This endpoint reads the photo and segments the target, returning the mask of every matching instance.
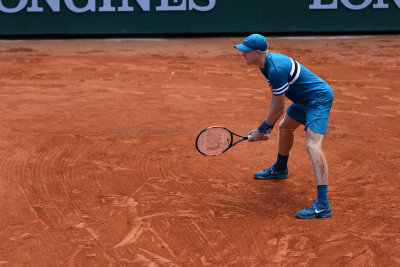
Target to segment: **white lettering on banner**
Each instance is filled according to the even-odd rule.
[[[60,4],[59,0],[45,0],[53,12],[60,12]],[[38,4],[38,0],[32,0],[32,2],[31,7],[28,7],[27,11],[30,12],[43,12],[43,7],[39,7]]]
[[[189,10],[193,10],[194,9],[200,11],[204,11],[202,12],[208,11],[214,8],[216,4],[216,0],[209,0],[209,4],[206,6],[199,6],[193,1],[189,1]]]
[[[389,6],[389,5],[384,3],[383,0],[378,0],[378,3],[374,4],[373,7],[374,8],[388,8]]]
[[[337,9],[337,0],[333,0],[332,3],[328,4],[322,4],[321,1],[323,0],[314,0],[313,4],[309,5],[309,9]]]
[[[118,7],[118,11],[121,12],[129,12],[134,11],[134,8],[130,6],[129,7],[128,0],[122,0],[122,6]]]
[[[95,12],[96,10],[96,0],[87,0],[88,2],[86,6],[81,8],[76,7],[74,1],[75,0],[64,0],[64,1],[66,5],[69,10],[75,13],[83,13],[88,11]]]
[[[161,5],[156,7],[156,10],[159,11],[185,11],[186,9],[186,0],[173,0],[174,4],[178,4],[180,1],[180,4],[179,5],[175,5],[171,6],[169,4],[170,0],[161,0]]]
[[[125,12],[134,11],[134,7],[129,6],[128,1],[129,0],[122,0],[122,6],[118,7],[118,12]],[[139,5],[143,11],[150,11],[150,0],[136,0],[136,1]]]
[[[389,5],[384,3],[384,0],[378,0],[378,3],[374,4],[373,7],[376,8],[389,8]],[[393,0],[397,6],[399,9],[400,7],[400,0]]]
[[[20,0],[18,5],[17,6],[13,8],[9,8],[4,6],[1,0],[0,1],[0,11],[6,13],[16,13],[20,11],[27,5],[28,1],[29,0]]]
[[[27,12],[44,12],[43,7],[43,2],[46,2],[50,8],[52,12],[60,12],[60,2],[63,1],[69,10],[75,13],[96,12],[96,0],[22,0],[18,0],[18,4],[14,7],[6,7],[3,3],[4,0],[0,0],[0,12],[7,13],[17,13],[23,10],[28,5],[28,1],[31,1],[31,5],[27,8]],[[208,5],[198,5],[195,0],[161,0],[161,4],[155,7],[155,11],[188,11],[195,10],[203,12],[212,10],[215,6],[217,0],[208,0]],[[129,5],[129,0],[102,0],[102,4],[99,5],[98,12],[131,12],[135,10],[134,7]],[[143,11],[150,11],[150,4],[151,0],[136,0],[137,3]],[[82,7],[78,7],[75,3],[82,3],[86,4]],[[114,6],[111,4],[114,3]]]
[[[169,5],[170,0],[161,0],[161,5],[156,7],[156,10],[161,11],[186,11],[187,7],[186,0],[173,0],[174,5]],[[216,0],[208,0],[208,3],[209,2],[207,6],[200,6],[196,4],[194,0],[189,0],[189,6],[188,10],[192,10],[203,11],[203,12],[212,10],[215,6],[216,4]],[[178,4],[180,5],[175,5]]]
[[[313,3],[309,5],[309,9],[327,10],[332,9],[338,9],[338,0],[330,0],[331,2],[326,4],[322,4],[322,0],[313,0]],[[375,0],[365,0],[361,3],[359,4],[355,4],[351,3],[351,0],[340,0],[341,3],[347,8],[353,10],[361,10],[366,8]],[[389,4],[387,4],[383,2],[387,0],[377,0],[377,4],[373,4],[373,8],[376,9],[385,9],[389,8]],[[400,8],[400,0],[392,0],[390,1],[394,1],[398,8]]]
[[[373,0],[364,0],[364,2],[358,5],[354,5],[348,0],[341,0],[342,4],[348,8],[354,10],[360,10],[365,8],[371,4]]]
[[[144,12],[145,11],[150,11],[150,0],[136,0]]]
[[[103,0],[103,6],[99,7],[99,12],[115,12],[116,8],[111,6],[111,0]]]

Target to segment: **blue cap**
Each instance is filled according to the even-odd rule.
[[[259,34],[252,34],[245,39],[242,44],[237,45],[233,46],[240,51],[242,52],[246,52],[254,50],[266,51],[267,49],[268,44],[266,38],[263,36]]]

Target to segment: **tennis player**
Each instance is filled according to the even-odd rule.
[[[252,34],[245,39],[242,44],[235,45],[235,48],[242,52],[247,64],[258,66],[268,82],[272,91],[270,109],[266,118],[257,129],[253,130],[249,133],[249,142],[269,139],[264,135],[271,132],[276,123],[285,112],[285,96],[293,102],[288,108],[283,120],[279,124],[279,148],[276,162],[270,167],[254,174],[254,178],[263,180],[287,178],[289,176],[288,165],[289,154],[294,142],[294,130],[303,124],[306,132],[306,148],[311,159],[317,186],[317,200],[309,207],[297,212],[297,217],[304,219],[317,218],[323,218],[331,216],[331,207],[328,201],[328,166],[322,149],[322,145],[327,129],[329,115],[333,101],[333,93],[328,84],[295,60],[285,55],[269,52],[266,38],[258,34]]]

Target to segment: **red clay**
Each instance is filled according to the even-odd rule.
[[[400,146],[399,104],[400,100],[400,36],[359,37],[349,38],[269,38],[270,50],[291,56],[325,79],[333,88],[335,98],[324,148],[330,169],[329,194],[334,216],[328,219],[302,220],[295,218],[296,211],[311,205],[310,198],[317,197],[311,164],[304,146],[304,131],[299,128],[289,163],[291,175],[286,181],[253,181],[253,173],[269,166],[275,160],[277,148],[277,130],[268,142],[241,143],[220,157],[204,157],[195,150],[194,142],[197,132],[210,125],[223,125],[243,135],[260,124],[269,107],[270,90],[258,69],[247,66],[233,45],[241,42],[243,38],[209,38],[181,39],[0,41],[1,126],[0,148],[0,265],[21,266],[327,266],[394,266],[400,264],[399,190]]]

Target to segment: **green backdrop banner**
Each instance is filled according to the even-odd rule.
[[[400,0],[250,0],[246,1],[240,0],[0,0],[0,35],[53,34],[169,34],[192,33],[236,33],[249,32],[272,33],[320,32],[337,32],[400,31]]]

